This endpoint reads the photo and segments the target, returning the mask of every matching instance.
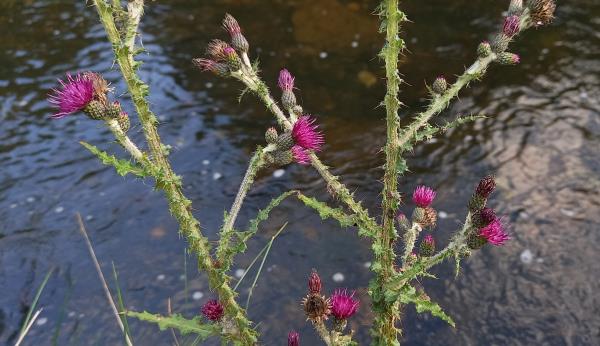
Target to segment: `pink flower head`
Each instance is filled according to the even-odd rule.
[[[413,193],[412,200],[418,207],[425,208],[429,207],[433,201],[436,196],[436,192],[432,188],[422,185],[416,188]]]
[[[509,236],[506,232],[499,218],[497,218],[488,225],[484,227],[479,230],[479,235],[483,237],[490,243],[497,246],[502,245],[511,238]]]
[[[307,150],[319,151],[321,147],[324,142],[324,138],[321,132],[317,131],[318,125],[314,124],[316,120],[312,117],[308,115],[303,115],[295,122],[292,131],[292,136],[295,144]]]
[[[512,15],[507,17],[506,16],[503,27],[503,32],[506,36],[511,37],[512,37],[518,33],[520,29],[520,19],[517,15]]]
[[[94,81],[83,74],[77,74],[74,78],[71,74],[67,73],[67,81],[58,80],[62,87],[62,90],[55,89],[51,90],[55,93],[49,95],[48,100],[52,104],[59,108],[57,113],[51,116],[53,119],[58,119],[81,110],[87,106],[94,98]]]
[[[349,295],[346,289],[337,289],[331,297],[331,303],[332,307],[331,310],[336,319],[341,320],[347,319],[356,313],[359,307],[359,301],[354,299],[354,291]]]
[[[432,235],[426,235],[424,238],[424,242],[430,246],[433,246],[435,242],[434,237],[433,239]]]
[[[512,63],[515,65],[520,63],[520,56],[517,54],[513,54],[512,57]]]
[[[294,161],[298,163],[303,165],[307,165],[310,164],[311,160],[309,155],[308,154],[305,149],[298,145],[294,145],[291,149]]]
[[[208,319],[212,321],[218,321],[222,318],[224,313],[224,309],[221,303],[217,300],[213,299],[214,300],[210,300],[203,305],[201,309],[202,314]]]
[[[308,284],[310,294],[319,294],[321,291],[322,286],[320,277],[319,276],[316,270],[313,269],[313,270],[309,277]]]
[[[294,78],[287,69],[282,69],[280,72],[279,76],[278,83],[279,88],[283,91],[292,91],[292,90],[294,86]]]
[[[288,346],[298,346],[300,345],[299,340],[299,333],[295,331],[290,331],[288,335]]]

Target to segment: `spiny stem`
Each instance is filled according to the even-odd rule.
[[[246,345],[253,345],[256,341],[256,332],[250,328],[250,323],[243,310],[235,300],[235,293],[229,286],[227,276],[214,267],[212,258],[210,254],[210,245],[207,238],[201,233],[199,221],[192,214],[191,201],[185,197],[181,189],[181,182],[173,171],[163,149],[161,140],[157,130],[157,119],[150,109],[149,104],[146,99],[149,87],[139,78],[135,72],[136,63],[133,56],[133,51],[123,41],[116,27],[112,11],[109,5],[101,0],[94,0],[94,4],[114,50],[116,59],[118,63],[139,117],[152,157],[152,162],[163,176],[157,177],[157,186],[164,191],[168,201],[170,211],[179,223],[181,232],[188,241],[190,250],[198,255],[198,267],[207,272],[210,286],[217,291],[219,298],[225,309],[226,314],[234,320],[239,332],[240,341]],[[130,22],[136,19],[129,18]]]
[[[397,236],[395,225],[395,214],[400,202],[400,198],[397,189],[399,171],[397,167],[398,163],[400,150],[399,133],[400,122],[398,114],[400,103],[397,97],[401,80],[397,69],[399,52],[405,47],[404,42],[399,36],[399,23],[405,19],[405,14],[398,9],[398,0],[385,0],[382,4],[381,13],[386,29],[386,42],[381,54],[385,61],[387,88],[384,104],[386,109],[387,141],[385,148],[386,159],[382,195],[382,227],[376,240],[379,244],[378,250],[375,254],[375,261],[378,263],[374,288],[371,292],[374,307],[378,311],[374,325],[375,334],[374,345],[392,345],[397,343],[397,335],[400,331],[395,328],[397,305],[385,302],[383,287],[389,279],[395,272],[394,267],[395,256],[393,246]]]
[[[418,234],[421,230],[421,226],[415,222],[410,229],[407,230],[404,234],[404,242],[405,248],[402,257],[402,264],[406,263],[408,258],[413,251],[415,242]]]

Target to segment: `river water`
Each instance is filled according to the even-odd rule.
[[[599,221],[600,192],[600,2],[593,0],[578,0],[558,3],[557,18],[551,26],[527,31],[511,48],[523,58],[517,67],[492,66],[483,80],[472,84],[437,120],[439,124],[460,114],[485,114],[489,118],[464,125],[418,147],[407,158],[411,171],[401,179],[400,190],[407,195],[420,182],[436,187],[440,193],[434,205],[441,213],[434,236],[443,245],[464,219],[466,202],[480,176],[494,172],[500,187],[490,203],[509,220],[512,240],[501,248],[486,247],[467,260],[456,280],[450,263],[435,268],[439,280],[425,279],[421,285],[457,321],[456,329],[428,315],[419,315],[409,306],[403,318],[406,345],[600,345]],[[211,295],[192,258],[185,258],[184,245],[162,195],[153,191],[151,182],[120,177],[89,154],[78,142],[85,141],[124,156],[106,129],[82,116],[50,121],[51,110],[44,97],[66,71],[94,70],[105,74],[126,109],[134,114],[95,10],[83,1],[4,0],[0,6],[0,293],[0,343],[12,345],[38,286],[50,268],[54,271],[37,305],[44,308],[24,344],[29,345],[115,345],[122,341],[73,216],[81,212],[111,287],[115,289],[111,261],[116,267],[126,307],[166,314],[169,297],[175,311],[191,317]],[[374,215],[380,212],[379,203],[385,135],[384,111],[377,106],[384,94],[383,66],[375,56],[382,43],[374,10],[376,1],[310,0],[281,1],[229,0],[196,2],[178,0],[149,3],[141,28],[143,44],[147,50],[141,75],[151,86],[150,101],[161,122],[160,131],[165,143],[174,147],[170,157],[206,233],[212,240],[235,194],[253,148],[262,142],[263,131],[275,121],[250,94],[237,101],[241,85],[195,71],[190,59],[202,55],[209,39],[224,36],[218,25],[225,11],[237,16],[251,44],[251,56],[260,58],[262,75],[275,92],[277,72],[285,66],[296,76],[298,98],[306,110],[317,116],[328,140],[321,157]],[[368,242],[357,237],[355,229],[342,229],[290,199],[275,210],[234,268],[245,268],[284,222],[290,223],[275,241],[252,296],[248,314],[258,325],[265,345],[284,344],[288,329],[300,331],[303,345],[319,344],[299,305],[311,267],[320,270],[326,292],[341,286],[356,289],[363,305],[350,324],[361,344],[369,341],[368,263],[371,259]],[[402,4],[411,21],[402,31],[408,47],[399,66],[406,82],[401,91],[403,123],[427,104],[425,83],[443,73],[451,81],[473,61],[477,44],[498,26],[505,2],[432,0]],[[323,183],[312,168],[292,164],[281,171],[266,170],[260,174],[237,221],[239,229],[275,196],[292,188],[331,203]],[[172,344],[171,334],[146,323],[130,321],[134,342],[140,345]],[[141,126],[134,120],[131,136],[142,144]],[[243,305],[253,274],[240,287]],[[192,337],[179,338],[180,343],[192,343]],[[411,211],[410,202],[401,209]]]

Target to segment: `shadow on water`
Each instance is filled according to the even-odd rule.
[[[591,345],[600,343],[599,247],[600,163],[597,154],[600,149],[600,4],[593,0],[559,3],[556,22],[550,27],[528,31],[512,48],[524,57],[519,67],[492,67],[484,81],[473,84],[440,118],[440,123],[459,114],[487,114],[489,118],[465,125],[418,147],[408,159],[412,172],[401,179],[401,191],[407,194],[420,182],[440,189],[435,206],[442,212],[435,236],[443,244],[464,218],[465,204],[478,177],[494,171],[500,187],[492,203],[510,221],[513,240],[503,248],[486,248],[466,261],[461,275],[454,281],[450,264],[435,269],[439,279],[422,282],[432,297],[457,320],[457,330],[409,308],[403,320],[406,345],[511,344]],[[104,73],[120,96],[126,89],[113,65],[111,52],[93,9],[81,1],[5,1],[0,21],[0,250],[0,343],[12,344],[39,282],[51,267],[57,268],[40,301],[45,310],[27,339],[30,345],[61,344],[118,344],[121,340],[75,223],[74,212],[82,212],[106,273],[115,262],[128,308],[165,313],[169,296],[175,310],[191,316],[211,294],[189,258],[185,286],[183,244],[161,195],[153,192],[150,183],[116,176],[110,168],[103,167],[77,143],[83,140],[122,154],[104,128],[79,116],[51,122],[45,95],[64,72],[91,69]],[[373,213],[377,214],[385,127],[381,109],[376,107],[384,92],[381,63],[374,57],[382,43],[372,11],[376,1],[316,0],[279,1],[231,0],[196,2],[178,0],[149,4],[141,30],[147,52],[141,75],[151,86],[151,101],[160,119],[163,139],[174,148],[171,158],[176,171],[182,176],[204,230],[213,240],[224,210],[230,205],[251,151],[274,120],[250,95],[237,102],[241,85],[194,71],[190,63],[212,37],[224,37],[218,26],[225,11],[237,16],[252,44],[252,55],[260,59],[264,78],[274,90],[277,71],[285,66],[295,74],[303,107],[317,115],[328,139],[322,157]],[[368,342],[368,244],[351,229],[343,230],[290,200],[275,210],[237,266],[243,269],[286,219],[291,223],[276,241],[251,302],[250,317],[258,323],[265,345],[282,344],[289,329],[300,330],[305,345],[318,344],[299,307],[309,269],[318,267],[328,292],[339,286],[357,289],[362,301],[361,313],[350,322],[362,344]],[[403,121],[426,104],[426,83],[439,74],[456,75],[473,59],[475,47],[496,25],[504,5],[487,1],[434,1],[403,4],[412,22],[403,31],[409,50],[402,59],[401,71],[405,74]],[[240,229],[268,200],[293,187],[324,200],[330,199],[313,169],[292,165],[278,178],[269,171],[262,172],[239,218]],[[131,322],[137,344],[169,344],[171,335],[147,324]],[[133,138],[142,140],[139,124],[133,124]],[[340,271],[345,281],[336,284],[331,277]],[[122,98],[131,115],[131,104]]]

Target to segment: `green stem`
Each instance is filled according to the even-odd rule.
[[[115,119],[108,119],[104,122],[106,122],[107,126],[116,138],[118,143],[131,154],[132,157],[141,164],[146,166],[150,165],[150,163],[141,151],[131,140],[121,128],[117,120]]]
[[[402,263],[405,264],[408,258],[412,252],[414,248],[415,243],[417,236],[422,229],[419,224],[415,222],[410,229],[406,230],[404,234],[404,242],[405,248],[402,257]]]
[[[228,268],[230,267],[230,263],[224,263],[233,260],[227,256],[230,249],[230,241],[234,231],[234,225],[246,195],[254,181],[257,172],[265,165],[263,148],[258,147],[251,159],[237,194],[232,205],[229,213],[225,218],[220,234],[220,239],[216,254],[217,259],[221,262],[221,266]]]
[[[381,53],[385,61],[387,91],[384,100],[386,111],[387,135],[387,142],[385,148],[386,160],[383,180],[382,201],[382,227],[375,241],[379,242],[375,256],[377,267],[374,289],[371,294],[376,312],[374,326],[375,336],[373,344],[378,345],[392,345],[397,343],[397,336],[400,331],[395,326],[399,307],[395,304],[391,304],[385,301],[383,287],[395,272],[394,265],[395,256],[393,247],[397,237],[395,226],[395,214],[401,200],[397,191],[399,170],[397,169],[400,149],[399,132],[400,122],[398,114],[398,110],[401,104],[397,97],[401,80],[397,69],[399,52],[405,47],[403,40],[399,36],[399,23],[405,20],[405,15],[398,9],[398,0],[385,0],[382,4],[381,13],[386,29],[386,41]]]
[[[146,99],[148,92],[148,86],[139,78],[135,72],[136,63],[133,57],[133,52],[123,41],[116,27],[111,7],[102,0],[94,0],[95,6],[115,53],[116,58],[138,114],[152,158],[152,162],[163,176],[157,177],[157,186],[165,192],[170,211],[179,223],[181,232],[187,239],[190,250],[198,255],[198,266],[207,272],[210,286],[218,292],[220,302],[224,305],[226,314],[234,320],[239,331],[239,337],[244,345],[252,345],[256,343],[256,332],[250,328],[250,322],[247,318],[244,311],[235,300],[235,293],[227,283],[227,276],[214,267],[212,258],[210,254],[210,245],[207,238],[201,233],[199,221],[192,214],[191,201],[184,196],[181,187],[181,182],[172,169],[164,151],[157,129],[157,119],[150,109],[149,104]]]

